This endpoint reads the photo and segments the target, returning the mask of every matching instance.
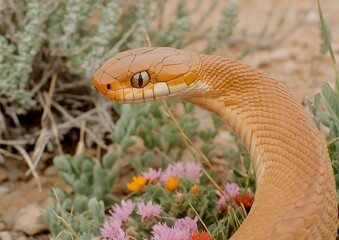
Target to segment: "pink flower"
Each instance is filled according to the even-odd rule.
[[[198,222],[198,218],[197,215],[194,219],[187,217],[176,220],[174,227],[174,228],[181,229],[188,231],[189,233],[191,232],[198,231],[197,220]]]
[[[233,198],[240,194],[240,187],[235,183],[226,183],[224,187],[225,189],[225,191],[221,192],[217,190],[216,192],[219,197],[223,197],[227,202],[230,201],[230,198]]]
[[[110,221],[106,221],[103,225],[103,226],[100,230],[100,232],[103,238],[114,238],[121,227],[121,221],[117,220]]]
[[[148,172],[143,172],[142,174],[145,179],[148,180],[154,181],[156,179],[161,176],[162,170],[163,169],[154,170],[156,169],[150,168]]]
[[[115,220],[110,220],[105,222],[103,226],[100,230],[101,236],[103,238],[95,238],[93,239],[112,240],[129,240],[130,238],[123,230],[121,227],[121,221],[117,220],[119,219],[113,219]]]
[[[182,176],[184,174],[185,168],[183,164],[184,163],[179,162],[175,163],[174,165],[172,165],[173,177],[178,178]]]
[[[112,240],[128,240],[131,238],[123,231],[124,230],[120,228],[116,234],[116,237]]]
[[[163,182],[167,181],[171,175],[174,178],[178,178],[182,177],[185,171],[185,167],[184,166],[181,162],[176,162],[178,163],[168,165],[168,166],[165,170],[160,177],[160,180]]]
[[[220,197],[216,203],[216,209],[220,211],[221,211],[226,208],[226,201],[224,197]]]
[[[217,195],[220,197],[216,204],[216,208],[219,210],[221,210],[225,208],[226,207],[226,203],[230,201],[231,198],[234,198],[240,194],[240,187],[235,183],[226,183],[224,187],[225,189],[225,191],[221,192],[220,191],[216,191]]]
[[[189,240],[190,238],[190,233],[198,230],[197,225],[198,218],[196,216],[193,220],[189,217],[184,217],[186,218],[177,219],[173,227],[169,227],[166,223],[161,223],[155,224],[152,228],[152,236],[151,240]]]
[[[154,225],[153,224],[152,231],[152,235],[153,235],[151,239],[154,240],[165,240],[169,238],[166,236],[171,236],[171,228],[166,225],[168,224],[164,223],[158,223]]]
[[[199,164],[192,162],[188,163],[187,163],[185,167],[185,175],[186,177],[195,181],[199,181],[199,180],[201,176],[201,166]]]
[[[154,217],[160,214],[161,210],[161,206],[158,204],[153,205],[152,202],[153,201],[148,201],[146,205],[145,204],[143,201],[138,204],[138,206],[137,213],[142,216],[142,220],[144,220],[149,217]]]
[[[226,183],[225,186],[226,194],[230,196],[232,198],[233,198],[240,194],[240,188],[238,184],[234,183]]]
[[[166,223],[158,223],[152,227],[152,235],[151,240],[189,240],[189,232],[185,230],[172,227],[168,227]]]
[[[122,200],[121,203],[121,207],[118,205],[112,206],[112,210],[114,211],[109,211],[111,215],[110,219],[117,219],[121,221],[122,222],[126,222],[128,219],[131,213],[133,212],[135,205],[132,201],[130,199],[126,201]]]

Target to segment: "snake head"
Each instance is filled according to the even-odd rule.
[[[122,52],[106,61],[96,72],[93,77],[93,86],[108,99],[114,102],[121,103],[130,103],[152,101],[172,97],[180,98],[196,81],[198,77],[199,58],[198,54],[190,51],[180,50],[172,48],[157,48],[143,47]]]

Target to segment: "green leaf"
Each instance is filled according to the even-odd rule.
[[[84,161],[83,165],[82,163],[82,168],[81,170],[83,174],[92,174],[93,170],[93,165],[94,165],[92,161]]]
[[[69,173],[72,172],[72,168],[70,162],[69,162],[71,158],[69,155],[61,155],[63,156],[58,156],[54,158],[53,162],[58,171],[67,172]]]
[[[76,179],[74,175],[72,174],[71,174],[64,172],[60,172],[59,175],[65,183],[69,185],[69,186],[73,186]]]
[[[115,169],[113,169],[109,171],[106,178],[106,182],[109,187],[112,187],[116,179],[119,175],[119,170]]]
[[[108,152],[109,153],[106,153],[103,157],[103,166],[107,169],[111,169],[117,160],[118,158],[117,154]]]
[[[74,184],[73,182],[73,187],[75,191],[79,194],[88,195],[91,193],[91,187],[87,184],[84,182],[80,180],[75,180]]]
[[[102,167],[99,163],[96,163],[94,167],[93,174],[93,180],[94,186],[101,186],[105,184],[106,177],[106,173]]]
[[[154,156],[152,152],[150,151],[145,151],[142,156],[140,160],[142,167],[143,165],[143,170],[145,170],[151,167],[151,165],[153,161]]]
[[[327,82],[324,82],[322,85],[321,89],[321,93],[323,100],[332,116],[334,117],[336,122],[339,122],[339,95],[336,95]]]
[[[105,195],[104,194],[103,200],[106,206],[109,206],[120,202],[120,199],[114,196],[113,194],[109,193]]]
[[[328,127],[329,127],[331,120],[331,115],[327,112],[318,112],[318,116],[322,124],[323,124]]]
[[[130,136],[126,137],[121,141],[120,147],[121,149],[120,148],[121,153],[122,153],[129,147],[133,145],[134,145],[135,142],[131,139],[128,137]]]
[[[65,200],[65,201],[61,203],[62,207],[65,211],[67,211],[71,210],[73,206],[73,202],[72,199],[68,198],[66,199]]]
[[[339,174],[337,174],[336,173],[335,178],[337,185],[339,184]]]
[[[74,204],[74,210],[76,214],[80,214],[84,212],[87,208],[88,197],[84,195],[77,195],[74,199],[73,206]]]
[[[318,11],[320,18],[321,27],[322,31],[323,39],[328,50],[330,54],[332,62],[333,69],[335,74],[336,88],[336,94],[339,95],[339,70],[336,61],[334,52],[331,45],[330,38],[330,34],[328,28],[328,27],[324,18],[319,0],[317,1],[318,5]],[[337,117],[339,116],[337,115],[336,115]]]
[[[112,136],[114,142],[120,143],[123,139],[125,137],[126,131],[124,127],[121,125],[125,124],[123,123],[123,119],[121,117],[116,124],[116,127],[114,132]]]
[[[140,162],[141,161],[138,161],[132,158],[129,159],[129,164],[136,170],[134,171],[138,171],[137,172],[142,170],[142,166]]]
[[[321,95],[322,94],[318,93],[314,96],[314,105],[316,109],[318,109],[320,105],[321,99]]]
[[[67,198],[71,198],[69,197],[71,196],[62,189],[58,188],[52,188],[49,193],[50,196],[54,199],[61,202],[65,201]]]
[[[99,201],[95,198],[91,198],[88,202],[88,208],[90,212],[91,215],[95,221],[98,225],[99,226],[101,226],[103,224],[105,215],[104,214],[104,205],[103,201]]]

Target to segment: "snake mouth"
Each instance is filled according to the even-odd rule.
[[[187,84],[179,84],[175,86],[172,86],[165,82],[157,82],[155,83],[148,83],[145,87],[141,88],[127,87],[123,87],[119,89],[114,88],[105,92],[104,96],[110,101],[114,103],[137,103],[148,102],[166,99],[167,98],[180,98],[181,93],[185,92],[187,88]]]
[[[106,99],[113,103],[122,104],[134,104],[139,103],[152,102],[167,99],[170,97],[171,97],[171,95],[165,96],[159,96],[154,98],[142,99],[126,100],[114,100],[109,96],[105,95]]]

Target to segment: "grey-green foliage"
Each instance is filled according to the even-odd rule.
[[[7,97],[11,101],[21,100],[21,104],[26,104],[30,105],[34,103],[30,99],[29,91],[25,89],[29,80],[29,75],[32,70],[34,58],[39,51],[42,43],[46,36],[41,28],[48,17],[48,8],[49,4],[40,4],[40,1],[36,0],[30,0],[26,2],[26,19],[25,23],[22,22],[21,30],[13,33],[12,37],[16,39],[14,40],[6,38],[5,34],[0,34],[0,95]],[[0,33],[4,31],[6,22],[0,22]],[[2,11],[9,11],[6,7],[6,1],[4,1]],[[0,16],[4,17],[2,12]],[[9,29],[13,29],[12,25]]]
[[[118,177],[119,171],[114,165],[117,159],[117,155],[113,153],[107,153],[102,160],[102,164],[93,162],[93,160],[86,156],[78,155],[72,157],[68,155],[59,156],[54,159],[54,164],[58,171],[59,175],[65,183],[72,187],[75,193],[71,194],[66,193],[63,189],[53,188],[50,194],[52,198],[52,202],[45,211],[44,216],[53,236],[57,239],[72,239],[71,236],[75,235],[81,239],[87,240],[98,234],[98,230],[104,221],[104,208],[114,203],[118,202],[118,198],[112,194],[112,187]]]
[[[338,176],[335,177],[339,179],[339,164],[338,166],[339,158],[339,97],[339,68],[336,61],[335,55],[332,48],[330,40],[330,34],[329,27],[326,23],[319,2],[318,3],[318,7],[322,32],[323,45],[325,45],[330,54],[335,78],[335,86],[333,90],[330,86],[328,82],[324,82],[321,89],[321,98],[327,108],[328,112],[327,116],[323,114],[323,123],[327,123],[329,127],[330,131],[329,138],[330,142],[328,146],[330,155],[332,159],[337,162],[336,168]],[[339,180],[336,185],[339,186]]]
[[[113,143],[111,147],[112,151],[104,155],[101,163],[95,162],[89,157],[81,155],[69,156],[70,155],[59,156],[54,159],[54,163],[61,178],[75,191],[73,195],[67,194],[61,189],[55,189],[52,194],[53,198],[53,202],[46,211],[45,217],[49,225],[54,236],[66,234],[69,234],[70,230],[62,224],[53,212],[57,212],[59,216],[62,215],[69,225],[75,225],[71,227],[77,236],[84,235],[86,240],[88,231],[84,231],[76,226],[80,218],[82,222],[92,222],[91,215],[86,215],[87,210],[85,202],[92,198],[102,202],[105,206],[109,206],[113,203],[117,202],[118,198],[112,193],[112,188],[118,176],[119,172],[116,161],[128,161],[138,174],[146,170],[155,162],[165,167],[169,162],[168,160],[175,162],[178,158],[178,151],[183,150],[185,146],[181,137],[178,131],[167,115],[163,106],[159,103],[147,104],[123,105],[116,105],[115,108],[120,117],[116,124],[116,130],[112,135]],[[178,122],[187,135],[193,140],[199,138],[205,141],[205,148],[212,150],[212,145],[210,140],[215,137],[218,130],[221,125],[220,120],[216,119],[207,130],[198,130],[199,121],[194,118],[195,108],[188,104],[183,104],[185,113],[178,118]],[[174,196],[167,198],[166,191],[163,187],[158,186],[151,191],[148,198],[158,202],[161,200],[163,206],[170,206]],[[188,183],[186,191],[191,200],[192,204],[202,213],[210,212],[209,221],[214,221],[213,211],[209,211],[215,208],[213,201],[206,201],[206,209],[200,209],[202,201],[193,197],[188,193],[193,183]],[[127,154],[127,150],[135,147],[135,143],[132,139],[132,136],[137,136],[143,141],[145,149],[137,154],[133,155]],[[182,103],[173,103],[169,102],[170,108],[175,109]],[[215,199],[215,192],[210,189],[208,192],[213,195],[213,199]],[[162,157],[156,152],[161,152],[167,157]],[[184,206],[185,211],[191,207]],[[156,198],[160,193],[161,199]],[[208,182],[205,178],[204,183]]]
[[[321,36],[322,42],[320,48],[322,54],[324,54],[329,51],[327,41],[326,39],[326,34],[330,40],[332,33],[331,35],[330,29],[328,23],[328,21],[324,16],[322,24],[320,22],[320,26]],[[326,32],[327,30],[327,34]]]
[[[222,17],[219,23],[218,24],[217,31],[216,31],[214,36],[211,37],[208,45],[205,51],[208,53],[212,53],[216,51],[217,48],[221,46],[225,46],[228,39],[229,39],[233,32],[233,30],[236,24],[238,13],[238,5],[232,2],[230,4],[226,5],[223,9],[222,13]]]
[[[93,236],[99,235],[99,230],[103,223],[105,218],[105,209],[103,201],[99,201],[95,198],[90,198],[85,195],[78,195],[74,198],[63,190],[58,188],[50,190],[50,195],[53,201],[43,213],[44,218],[49,226],[49,228],[54,239],[66,240],[67,239],[74,239],[89,240],[93,238]]]
[[[155,33],[152,35],[152,39],[156,39],[158,42],[162,43],[161,46],[170,46],[178,48],[182,46],[184,41],[185,36],[186,36],[189,29],[190,25],[188,18],[188,14],[186,10],[185,9],[185,5],[187,4],[186,0],[180,0],[176,9],[176,18],[177,20],[171,23],[168,28],[159,31],[159,32]]]
[[[93,160],[88,157],[80,155],[76,155],[72,157],[68,155],[59,156],[54,159],[54,163],[59,173],[59,175],[64,181],[66,183],[72,187],[77,195],[85,195],[89,197],[94,197],[99,200],[103,200],[107,205],[112,204],[118,200],[111,193],[113,184],[118,176],[119,172],[118,170],[112,167],[117,159],[117,155],[115,154],[109,153],[104,156],[102,165],[99,163],[94,163]]]
[[[191,4],[184,0],[178,1],[176,9],[176,17],[169,21],[164,19],[164,9],[158,9],[159,4],[163,4],[164,8],[174,6],[165,2],[146,0],[137,1],[137,3],[118,0],[105,1],[95,0],[67,0],[63,1],[33,0],[24,1],[18,0],[12,1],[2,0],[0,10],[0,97],[4,97],[4,101],[10,103],[21,103],[21,108],[29,109],[33,106],[36,99],[36,91],[30,92],[30,88],[40,81],[41,74],[33,74],[47,71],[58,72],[58,64],[52,65],[59,60],[67,67],[67,74],[73,74],[72,79],[84,78],[88,79],[98,66],[106,59],[118,52],[128,48],[146,46],[145,33],[147,29],[154,46],[163,46],[182,47],[192,40],[207,36],[196,36],[190,19],[200,7],[201,1]],[[236,23],[232,20],[237,14],[237,6],[231,3],[223,12],[223,16],[216,32],[211,34],[216,36],[216,41],[211,38],[209,44],[211,53],[219,40],[227,38]],[[211,13],[207,8],[204,19]],[[212,1],[209,5],[213,6],[216,2]],[[234,11],[232,16],[229,11]]]
[[[236,150],[231,148],[230,148],[226,150],[226,157],[231,160],[231,165],[230,169],[232,169],[232,177],[234,182],[238,183],[239,186],[243,187],[246,191],[251,188],[251,191],[255,192],[256,188],[256,186],[255,175],[253,171],[253,167],[251,163],[250,155],[248,151],[242,141],[233,133],[232,134],[236,142],[237,146]]]
[[[316,95],[314,100],[316,111],[318,118],[318,122],[320,122],[329,128],[329,135],[328,137],[329,141],[328,146],[329,154],[331,159],[336,181],[338,195],[339,197],[339,94],[334,91],[327,82],[324,82],[321,89],[321,94]],[[320,106],[320,102],[323,102],[326,106],[328,111],[323,111]]]
[[[173,161],[177,160],[177,152],[174,150],[186,148],[185,144],[177,129],[167,115],[166,111],[160,102],[151,103],[130,105],[115,105],[115,110],[120,116],[120,117],[116,124],[116,130],[113,134],[113,141],[120,144],[118,150],[119,154],[127,148],[132,146],[135,143],[131,140],[131,136],[139,136],[142,140],[145,147],[145,152],[141,155],[141,159],[137,160],[133,158],[130,159],[130,162],[138,172],[145,170],[150,166],[155,155],[156,150],[161,151]],[[177,118],[178,123],[187,136],[194,140],[198,138],[202,139],[206,144],[207,148],[212,149],[210,141],[208,144],[209,137],[202,133],[208,130],[198,130],[199,121],[194,118],[195,109],[192,105],[183,103],[185,113]],[[220,126],[221,125],[213,124],[208,131],[212,131],[214,136]],[[176,106],[177,108],[179,103],[175,103],[169,102],[169,104],[174,110]],[[157,157],[158,163],[161,162],[162,157]]]
[[[135,13],[132,13],[133,15],[135,14],[135,21],[138,21],[141,26],[144,26],[140,28],[137,28],[133,36],[134,36],[128,44],[127,43],[128,48],[135,48],[141,46],[147,46],[147,42],[145,36],[145,32],[147,28],[148,30],[151,23],[151,20],[155,17],[155,13],[151,8],[150,3],[151,5],[151,0],[140,0],[136,6]]]

